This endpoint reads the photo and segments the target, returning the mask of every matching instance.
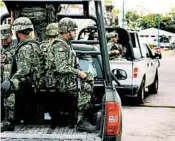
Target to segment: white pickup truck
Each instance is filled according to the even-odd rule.
[[[130,57],[123,61],[110,61],[110,65],[112,70],[118,69],[122,69],[126,71],[127,75],[127,78],[122,80],[122,78],[118,78],[121,85],[113,84],[116,85],[117,90],[121,96],[134,97],[134,100],[135,98],[137,104],[141,104],[144,103],[145,93],[145,88],[148,88],[148,92],[152,94],[157,94],[158,92],[159,74],[158,72],[159,62],[157,58],[159,56],[153,53],[149,47],[145,44],[140,44],[139,41],[138,36],[136,31],[132,31],[126,30],[128,37],[126,38],[126,34],[124,37],[124,34],[120,34],[123,32],[118,32],[119,34],[119,43],[120,43],[126,46],[128,50]],[[129,40],[125,42],[121,39],[124,38],[128,39]]]
[[[111,71],[115,74],[118,79],[118,83],[114,82],[114,84],[117,90],[121,97],[125,96],[132,97],[136,100],[136,103],[140,104],[144,103],[145,91],[146,88],[148,88],[149,93],[154,94],[158,93],[158,70],[160,63],[158,59],[157,58],[161,59],[159,54],[153,54],[153,53],[149,47],[145,44],[140,44],[140,43],[137,32],[132,30],[128,30],[120,27],[114,26],[106,26],[106,33],[115,32],[117,32],[119,36],[119,41],[118,41],[121,45],[126,47],[127,51],[124,57],[126,58],[120,60],[123,60],[121,61],[117,61],[119,60],[111,61],[110,59],[110,65]],[[98,32],[96,26],[88,26],[80,31],[78,38],[79,39],[85,35],[89,36],[88,37],[88,40],[94,40],[93,35],[96,32]],[[123,76],[122,73],[126,73]]]

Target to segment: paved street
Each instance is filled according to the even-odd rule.
[[[123,141],[175,141],[175,94],[174,90],[175,86],[175,52],[174,54],[168,55],[164,55],[162,61],[161,59],[161,63],[160,72],[159,70],[160,78],[159,76],[160,82],[159,93],[155,95],[147,95],[146,100],[145,107],[137,107],[124,105],[123,108]]]

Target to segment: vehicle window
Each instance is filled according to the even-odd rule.
[[[92,59],[88,60],[90,59],[82,59],[78,60],[80,61],[80,69],[83,71],[87,72],[91,72],[94,76],[95,77],[97,77],[97,73],[95,67],[93,63],[93,60]]]
[[[147,46],[149,45],[146,45],[146,47],[151,57],[154,55],[153,51]]]
[[[137,47],[136,46],[135,36],[134,33],[130,33],[131,37],[131,42],[132,40],[133,47]]]
[[[148,49],[146,44],[141,44],[141,48],[143,57],[145,57],[146,59],[147,55],[150,56]]]
[[[142,57],[141,54],[140,49],[138,48],[133,48],[135,58],[139,58],[138,59]]]
[[[135,43],[137,48],[139,48],[139,43],[138,38],[136,33],[135,36]]]

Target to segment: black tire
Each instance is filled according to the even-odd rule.
[[[136,98],[136,103],[139,104],[143,104],[144,103],[145,93],[145,79],[143,79],[139,90],[138,93],[137,97]]]
[[[158,72],[157,70],[156,75],[154,81],[148,88],[149,95],[150,94],[157,94],[158,92],[159,79],[158,78]]]

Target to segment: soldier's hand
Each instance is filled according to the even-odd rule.
[[[119,54],[119,51],[118,50],[117,50],[110,51],[114,54]]]
[[[11,91],[12,85],[13,85],[11,81],[9,80],[5,80],[1,85],[1,90],[2,94],[5,94]]]
[[[79,71],[78,75],[83,79],[85,79],[87,76],[87,74],[82,71]]]

